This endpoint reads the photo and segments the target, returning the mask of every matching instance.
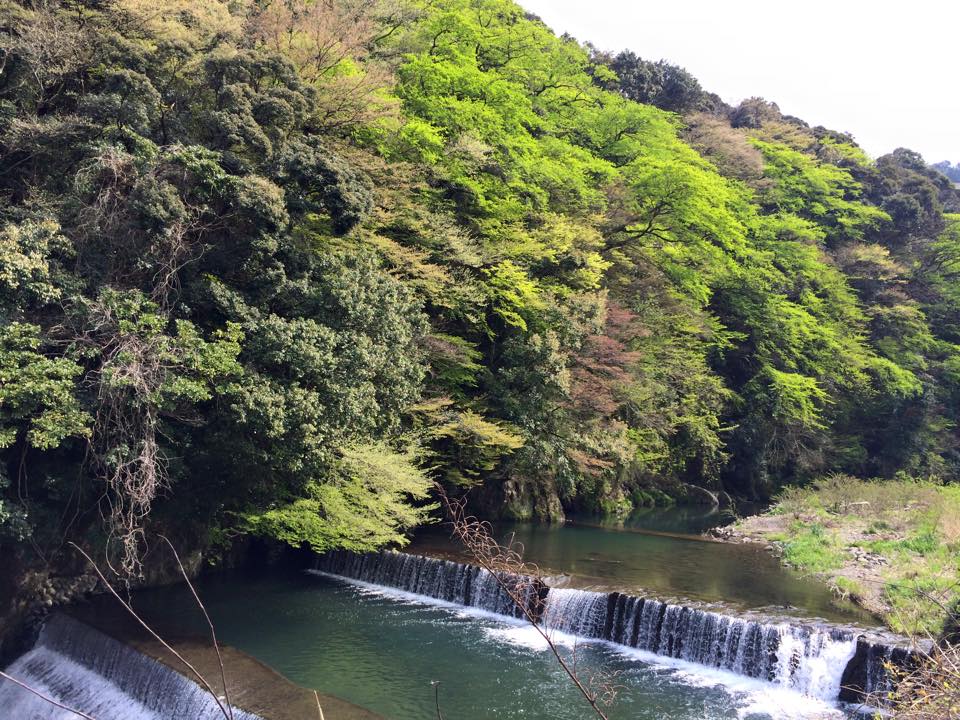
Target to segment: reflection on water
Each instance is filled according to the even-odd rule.
[[[690,532],[691,527],[701,527],[714,516],[703,510],[677,509],[671,514],[662,510],[638,516],[615,527],[592,524],[589,519],[558,525],[544,525],[524,523],[496,525],[495,532],[504,543],[512,541],[522,545],[525,559],[536,564],[547,574],[570,574],[578,586],[620,590],[657,597],[680,597],[753,609],[775,608],[790,614],[820,617],[839,622],[860,622],[872,626],[877,624],[850,603],[839,605],[825,584],[783,568],[778,560],[760,546],[711,542],[697,535],[662,534],[661,528]],[[449,539],[449,532],[440,526],[419,532],[407,551],[417,553],[462,555],[461,547]]]
[[[366,589],[335,580],[306,576],[263,576],[256,578],[227,575],[208,579],[197,587],[223,641],[255,656],[295,682],[346,698],[394,720],[428,720],[436,715],[432,681],[439,681],[443,716],[449,720],[581,720],[592,716],[533,628],[521,622],[463,608],[430,603],[395,592]],[[617,680],[622,689],[609,715],[611,720],[778,720],[838,718],[842,715],[820,703],[762,682],[602,644],[580,643],[577,650],[577,668],[585,678],[601,670],[619,673]],[[169,587],[136,594],[135,605],[153,620],[165,618],[182,631],[205,632],[204,622],[184,587]]]
[[[613,529],[642,530],[689,534],[701,534],[712,528],[728,524],[734,521],[738,515],[751,514],[756,510],[756,506],[739,506],[736,511],[707,505],[678,505],[669,507],[658,507],[638,508],[626,517],[599,517],[595,518],[583,516],[573,518],[572,523],[596,525]]]

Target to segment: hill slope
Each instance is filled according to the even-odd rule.
[[[103,512],[133,571],[145,517],[186,525],[202,545],[247,531],[314,546],[363,548],[397,539],[430,512],[428,472],[493,515],[556,517],[571,509],[614,511],[689,492],[691,484],[754,499],[834,469],[863,476],[955,476],[960,382],[960,200],[951,182],[906,149],[872,162],[848,137],[789,118],[760,98],[727,109],[682,71],[631,56],[606,56],[552,32],[509,0],[228,2],[171,0],[160,10],[142,0],[33,3],[3,1],[0,100],[0,375],[1,527],[7,543],[58,544],[64,535],[97,534]]]

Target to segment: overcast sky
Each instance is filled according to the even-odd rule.
[[[647,60],[663,59],[688,69],[705,87],[733,105],[753,95],[777,102],[784,113],[798,116],[809,123],[851,133],[870,155],[878,156],[901,146],[920,151],[928,162],[960,161],[960,2],[954,0],[802,0],[792,3],[781,0],[518,0],[525,8],[541,17],[557,33],[565,32],[606,50],[630,49]]]

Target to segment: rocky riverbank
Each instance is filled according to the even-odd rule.
[[[847,556],[840,566],[827,571],[809,572],[815,577],[827,584],[840,600],[849,600],[883,622],[891,609],[890,604],[885,601],[882,590],[884,582],[882,570],[889,564],[885,558],[852,545]],[[712,529],[708,534],[712,538],[726,542],[764,545],[765,549],[788,566],[803,571],[809,570],[792,562],[784,555],[790,537],[789,524],[784,517],[765,515],[742,519],[734,525]]]
[[[828,478],[811,487],[788,492],[766,513],[741,519],[730,526],[711,530],[712,537],[728,542],[762,544],[787,565],[825,581],[839,598],[849,599],[900,633],[927,635],[941,633],[947,613],[943,609],[953,607],[958,601],[960,546],[960,488],[910,480],[873,482],[844,478]]]

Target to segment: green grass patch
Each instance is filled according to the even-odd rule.
[[[852,596],[860,596],[864,595],[864,589],[860,582],[851,578],[841,576],[834,578],[832,585],[840,595],[847,597]]]
[[[896,631],[916,635],[930,635],[935,636],[942,631],[946,614],[945,609],[954,600],[957,587],[957,579],[950,575],[928,574],[928,569],[923,568],[916,576],[891,580],[884,586],[884,594],[893,608],[886,618],[889,626]]]
[[[885,521],[881,520],[873,520],[868,526],[865,532],[869,534],[880,534],[889,531],[893,529],[891,525]]]
[[[800,523],[794,523],[791,527],[791,532],[784,546],[784,559],[790,564],[799,569],[814,572],[824,572],[838,568],[843,564],[843,556],[840,544],[835,534],[831,533],[818,523],[807,525]]]
[[[882,612],[888,625],[896,631],[924,635],[938,633],[948,610],[960,603],[960,485],[944,485],[934,480],[916,480],[904,476],[893,480],[863,480],[836,474],[802,488],[790,488],[782,493],[772,513],[785,519],[777,534],[769,533],[766,537],[784,542],[784,562],[800,569],[825,575],[838,595],[857,598],[877,613]],[[851,546],[861,547],[884,559],[885,563],[850,552]]]

